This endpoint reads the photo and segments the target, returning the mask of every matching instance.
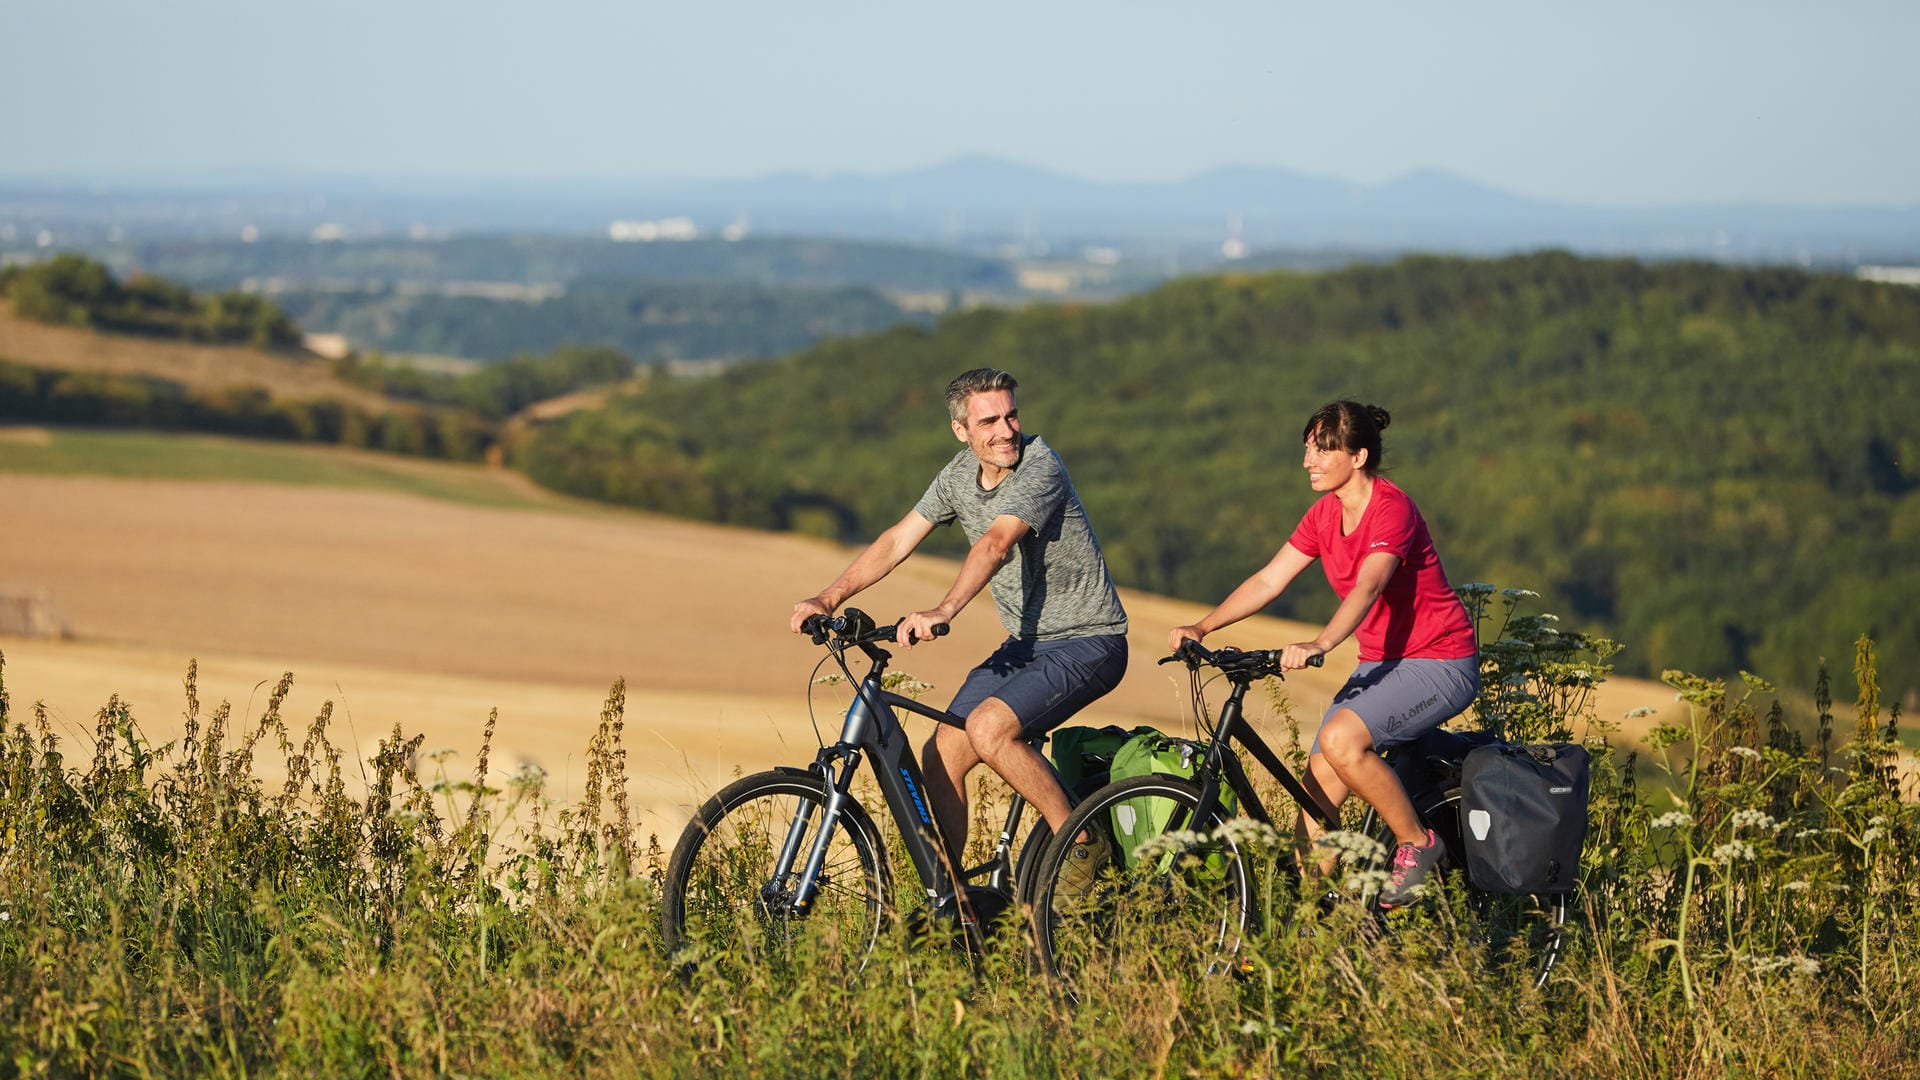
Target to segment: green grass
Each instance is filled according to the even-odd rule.
[[[898,908],[866,962],[829,928],[803,921],[792,941],[754,918],[709,922],[697,944],[669,957],[658,920],[670,838],[651,837],[629,805],[624,683],[614,684],[584,756],[588,779],[578,804],[552,803],[537,768],[502,776],[488,766],[498,713],[488,717],[470,770],[395,728],[364,761],[325,704],[310,720],[282,714],[294,676],[284,675],[257,717],[202,706],[190,666],[179,738],[156,746],[117,696],[65,745],[42,707],[11,709],[0,655],[0,1076],[831,1076],[1820,1077],[1911,1077],[1920,1045],[1920,808],[1881,734],[1873,644],[1856,643],[1853,709],[1840,701],[1829,717],[1842,740],[1826,754],[1792,735],[1802,710],[1775,712],[1771,687],[1669,674],[1688,715],[1656,728],[1649,752],[1664,780],[1649,792],[1619,749],[1596,743],[1587,839],[1567,952],[1543,990],[1479,944],[1476,913],[1460,903],[1425,903],[1377,922],[1352,903],[1323,916],[1273,869],[1282,834],[1251,835],[1259,918],[1239,954],[1244,978],[1214,975],[1161,924],[1112,930],[1121,970],[1083,981],[1077,1008],[1036,968],[1016,920],[977,964],[940,939],[915,936],[916,879],[889,837]],[[1477,586],[1467,596],[1501,617],[1484,657],[1492,690],[1474,719],[1524,739],[1570,728],[1594,676],[1537,617],[1506,618],[1526,592]],[[741,873],[720,884],[706,911],[753,911],[761,882]],[[1822,672],[1813,702],[1846,689],[1846,674]],[[1849,744],[1860,718],[1875,737]],[[875,811],[870,784],[853,793]]]
[[[0,681],[0,1076],[891,1076],[974,1077],[1314,1075],[1331,1077],[1908,1076],[1920,1054],[1920,806],[1878,777],[1881,746],[1834,774],[1810,755],[1732,741],[1765,714],[1740,687],[1676,676],[1692,715],[1674,731],[1702,753],[1667,763],[1687,822],[1640,797],[1622,761],[1601,754],[1572,946],[1546,989],[1536,992],[1460,934],[1467,912],[1439,904],[1396,915],[1383,932],[1352,905],[1319,920],[1277,888],[1244,952],[1245,978],[1201,974],[1151,929],[1123,943],[1143,968],[1071,1008],[1030,962],[1016,925],[976,967],[956,950],[912,938],[906,917],[889,926],[862,972],[830,934],[804,934],[790,944],[754,930],[669,958],[658,931],[664,849],[628,811],[623,685],[615,684],[585,755],[589,778],[582,802],[562,809],[547,800],[538,771],[490,772],[491,718],[470,772],[395,729],[364,765],[340,744],[330,704],[309,721],[281,714],[293,676],[283,677],[258,718],[202,708],[190,667],[182,737],[161,747],[146,741],[124,701],[109,700],[90,735],[63,746],[42,709],[11,711]],[[914,887],[892,843],[899,899],[911,910]],[[263,781],[255,763],[281,760],[288,781]],[[1686,857],[1649,859],[1656,844]]]
[[[47,475],[86,475],[131,478],[259,482],[400,492],[473,505],[553,509],[565,507],[565,500],[526,493],[483,467],[436,463],[424,469],[419,460],[395,456],[390,463],[376,454],[218,436],[53,428],[46,444],[0,437],[0,472]]]

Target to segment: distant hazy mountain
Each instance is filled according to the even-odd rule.
[[[1920,255],[1920,208],[1831,209],[1743,204],[1610,209],[1526,198],[1440,170],[1420,170],[1374,186],[1269,167],[1233,166],[1172,182],[1102,182],[1079,179],[989,157],[963,157],[928,168],[889,175],[774,176],[748,181],[685,186],[656,196],[695,213],[750,215],[759,224],[784,228],[895,228],[909,234],[1067,240],[1106,238],[1119,242],[1164,239],[1222,242],[1234,228],[1247,247],[1330,246],[1392,250],[1410,247],[1481,252],[1556,246],[1624,253],[1829,261]]]
[[[263,234],[302,235],[326,225],[344,237],[449,231],[607,231],[613,222],[685,218],[705,236],[726,230],[840,236],[981,248],[1017,243],[1027,253],[1102,244],[1126,251],[1216,253],[1232,237],[1250,250],[1334,247],[1358,251],[1438,250],[1482,253],[1555,246],[1605,253],[1833,263],[1920,258],[1920,208],[1830,208],[1741,204],[1612,209],[1522,197],[1445,171],[1421,170],[1375,185],[1261,166],[1228,166],[1179,181],[1111,182],[1082,179],[991,156],[969,155],[919,169],[883,174],[775,174],[743,180],[510,181],[445,178],[368,179],[261,174],[162,181],[0,181],[0,249],[33,246],[43,233],[98,242],[107,231],[234,236],[249,224]]]

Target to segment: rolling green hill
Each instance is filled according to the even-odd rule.
[[[1649,674],[1669,666],[1722,674],[1745,668],[1802,686],[1818,656],[1844,658],[1863,630],[1882,640],[1883,680],[1895,696],[1920,687],[1920,430],[1920,291],[1786,270],[1595,260],[1548,253],[1490,261],[1419,258],[1319,275],[1286,273],[1183,281],[1114,305],[968,312],[929,329],[901,328],[704,380],[656,381],[645,392],[535,431],[511,455],[538,480],[564,490],[718,520],[867,537],[908,509],[955,446],[940,398],[953,373],[987,363],[1016,373],[1027,431],[1044,435],[1065,456],[1122,583],[1193,599],[1218,600],[1283,541],[1311,497],[1299,468],[1300,424],[1317,404],[1341,396],[1380,404],[1393,411],[1385,463],[1427,513],[1453,580],[1532,586],[1573,623],[1625,640],[1622,669]],[[1331,592],[1315,580],[1282,601],[1281,614],[1319,618],[1331,610]]]

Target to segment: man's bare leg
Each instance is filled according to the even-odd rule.
[[[966,734],[978,759],[987,763],[1039,812],[1055,831],[1063,828],[1072,809],[1066,795],[1045,759],[1020,736],[1021,722],[1009,707],[997,698],[989,697],[973,710],[967,718]]]
[[[964,730],[940,723],[922,751],[922,766],[930,809],[945,845],[956,876],[961,869],[969,825],[966,777],[981,761]]]

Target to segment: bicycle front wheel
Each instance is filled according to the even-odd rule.
[[[1497,893],[1477,888],[1468,879],[1462,828],[1461,793],[1457,786],[1430,797],[1417,806],[1420,816],[1447,847],[1439,872],[1445,884],[1446,911],[1458,914],[1456,943],[1480,951],[1487,964],[1537,988],[1543,987],[1567,948],[1569,895],[1563,894],[1526,895]],[[1389,855],[1396,845],[1391,830],[1381,827],[1375,838]]]
[[[1181,778],[1143,775],[1101,787],[1078,806],[1042,856],[1032,886],[1032,919],[1036,945],[1046,969],[1069,998],[1083,1000],[1101,985],[1123,984],[1174,973],[1192,976],[1225,971],[1234,966],[1253,917],[1254,900],[1248,855],[1236,840],[1218,829],[1227,818],[1219,808],[1197,822],[1198,786]]]
[[[789,963],[802,941],[811,941],[826,956],[839,956],[852,974],[859,971],[877,940],[890,899],[891,881],[880,836],[860,804],[847,799],[834,823],[825,823],[826,789],[821,777],[810,773],[781,770],[749,776],[733,783],[702,806],[685,829],[670,859],[664,890],[663,929],[669,953],[688,963],[711,958],[722,964]],[[804,868],[823,828],[831,828],[813,899],[803,913],[795,913],[793,904]]]

